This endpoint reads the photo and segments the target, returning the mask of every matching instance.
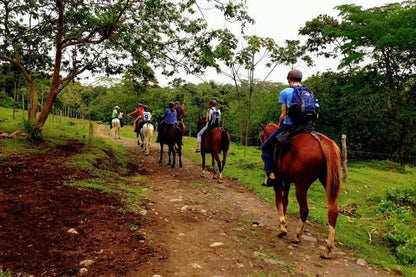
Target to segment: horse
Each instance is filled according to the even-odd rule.
[[[141,136],[143,150],[145,151],[146,155],[149,155],[150,146],[154,131],[154,128],[151,122],[145,122],[142,127],[140,131],[140,138]]]
[[[223,175],[223,171],[226,163],[226,159],[230,144],[231,139],[229,134],[224,128],[220,127],[215,127],[211,129],[207,129],[203,135],[201,145],[202,168],[201,177],[205,177],[205,157],[206,153],[211,153],[213,174],[213,179],[217,179],[217,183],[222,183]],[[200,116],[198,120],[197,126],[198,132],[206,125],[206,119]],[[217,176],[215,164],[216,160],[219,171]],[[223,157],[221,162],[219,155],[222,151]]]
[[[163,146],[164,144],[168,145],[168,165],[171,165],[172,168],[174,168],[176,164],[176,153],[178,154],[179,166],[181,169],[183,165],[181,157],[182,149],[182,141],[183,135],[185,131],[184,129],[184,125],[178,125],[176,128],[172,125],[167,125],[161,130],[160,139],[160,156],[159,163],[162,163],[163,159]],[[174,149],[176,145],[176,150]]]
[[[114,139],[120,139],[120,134],[121,122],[123,114],[123,113],[120,112],[117,117],[112,119],[112,127],[114,130]]]
[[[139,145],[143,145],[143,140],[142,138],[142,143],[140,143],[140,137],[141,139],[140,132],[140,125],[142,120],[141,118],[137,118],[139,119],[135,120],[134,125],[134,132],[136,132],[137,144]]]
[[[303,133],[296,135],[292,138],[290,148],[282,153],[281,157],[275,162],[278,172],[285,182],[274,186],[276,208],[279,216],[279,232],[278,237],[281,238],[287,235],[287,228],[286,211],[288,203],[288,195],[290,183],[294,183],[296,196],[300,209],[300,217],[293,243],[299,243],[309,211],[307,200],[307,192],[310,186],[315,180],[319,179],[326,191],[326,199],[328,212],[329,232],[327,242],[321,258],[327,259],[331,258],[330,253],[334,247],[335,231],[338,214],[338,199],[340,188],[340,170],[341,166],[340,151],[336,143],[331,139],[320,133],[314,132],[310,133]],[[279,127],[272,122],[267,125],[260,123],[262,129],[261,138],[262,143]]]

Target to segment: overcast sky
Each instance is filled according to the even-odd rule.
[[[343,4],[355,4],[361,6],[365,9],[377,6],[382,6],[388,3],[393,3],[401,1],[373,0],[295,0],[285,1],[279,0],[248,0],[247,4],[250,16],[257,22],[252,26],[247,26],[246,34],[273,38],[278,45],[283,45],[284,41],[288,39],[291,40],[295,39],[305,41],[306,37],[297,35],[299,28],[303,27],[305,23],[321,14],[327,14],[336,17],[339,12],[333,8]],[[324,72],[329,69],[334,69],[337,65],[336,61],[312,56],[315,62],[315,66],[309,68],[305,66],[297,68],[302,70],[306,78],[318,72]],[[217,82],[223,83],[231,81],[227,77],[216,73],[212,70],[200,78],[183,75],[179,76],[190,82],[199,83],[203,81],[215,80]],[[289,68],[279,65],[267,79],[269,81],[273,81],[286,82],[286,75]],[[257,72],[256,77],[261,80],[265,78],[268,70],[261,70]],[[159,77],[160,85],[165,86],[169,82],[163,77]],[[221,20],[214,19],[217,24],[223,24]]]

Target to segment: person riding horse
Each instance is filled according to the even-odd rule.
[[[220,125],[221,111],[216,107],[217,105],[217,101],[213,99],[209,101],[209,109],[206,114],[205,118],[207,123],[206,124],[198,133],[197,136],[197,147],[196,152],[201,152],[201,147],[202,137],[205,132],[213,128],[221,126]]]
[[[110,121],[110,129],[114,128],[113,127],[112,123],[113,119],[117,118],[118,119],[120,120],[120,124],[121,122],[121,121],[118,117],[120,113],[120,107],[118,106],[114,106],[112,113],[112,115]]]
[[[183,119],[186,115],[186,113],[184,107],[182,105],[181,106],[179,101],[177,101],[175,102],[175,106],[177,113],[177,120],[179,121],[183,121]]]
[[[143,105],[140,103],[139,103],[137,108],[132,112],[126,115],[129,117],[134,114],[137,116],[137,117],[134,122],[135,130],[133,131],[139,133],[139,125],[143,117],[144,109],[143,110]]]
[[[149,123],[153,124],[151,120],[152,116],[151,113],[146,105],[144,105],[143,108],[144,111],[142,115],[142,119],[139,124],[139,128],[138,130],[140,133],[140,131],[145,123]]]
[[[157,129],[158,133],[156,142],[160,142],[160,138],[163,131],[167,126],[171,125],[179,132],[180,132],[179,128],[177,126],[177,113],[174,102],[170,102],[164,113],[164,115],[161,119],[161,123],[159,124]]]
[[[282,181],[274,165],[274,154],[277,148],[290,142],[291,131],[297,127],[298,123],[294,121],[288,113],[291,103],[293,93],[294,94],[296,86],[301,86],[302,72],[298,70],[292,70],[288,72],[287,79],[290,87],[283,89],[280,93],[278,102],[281,103],[281,113],[279,119],[278,129],[274,131],[261,146],[262,152],[262,158],[264,162],[264,167],[267,177],[267,181],[261,185],[268,187],[273,187],[276,185],[281,183]]]

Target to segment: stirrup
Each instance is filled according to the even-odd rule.
[[[276,177],[275,179],[272,179],[268,177],[266,183],[263,182],[261,185],[261,186],[268,187],[275,187],[273,186],[277,185],[277,181]]]

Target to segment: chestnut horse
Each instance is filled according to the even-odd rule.
[[[202,137],[201,148],[202,166],[202,170],[201,177],[205,176],[205,153],[211,153],[213,174],[213,179],[217,179],[217,183],[222,183],[223,175],[223,171],[225,166],[227,154],[229,147],[231,139],[229,134],[224,128],[220,127],[216,127],[214,128],[206,130]],[[206,125],[206,121],[204,117],[199,117],[197,128],[198,132]],[[215,168],[215,162],[216,160],[219,170],[218,177]],[[219,155],[223,151],[223,157],[221,162]]]
[[[286,209],[288,204],[288,198],[289,186],[292,181],[295,185],[295,189],[296,197],[300,207],[300,219],[298,223],[296,232],[293,242],[299,243],[309,211],[307,200],[307,192],[310,186],[315,180],[319,179],[326,191],[327,206],[328,210],[329,232],[326,246],[324,251],[321,255],[322,258],[330,258],[330,253],[334,246],[335,230],[338,214],[338,204],[337,204],[340,188],[340,152],[336,143],[325,135],[315,132],[310,133],[304,133],[296,135],[292,138],[290,148],[282,154],[281,158],[276,161],[276,166],[280,175],[285,181],[285,186],[277,185],[274,187],[276,208],[279,216],[279,238],[287,235]],[[274,122],[267,125],[260,123],[260,127],[264,130],[260,137],[263,143],[278,127]]]
[[[182,161],[181,157],[182,145],[182,141],[183,135],[185,131],[185,126],[183,123],[178,125],[176,128],[172,125],[168,125],[164,127],[161,131],[160,138],[160,156],[159,163],[162,163],[163,159],[163,146],[164,144],[168,145],[168,165],[171,165],[172,168],[174,168],[176,163],[176,153],[178,154],[179,166],[182,169]],[[176,145],[176,150],[175,148]]]

